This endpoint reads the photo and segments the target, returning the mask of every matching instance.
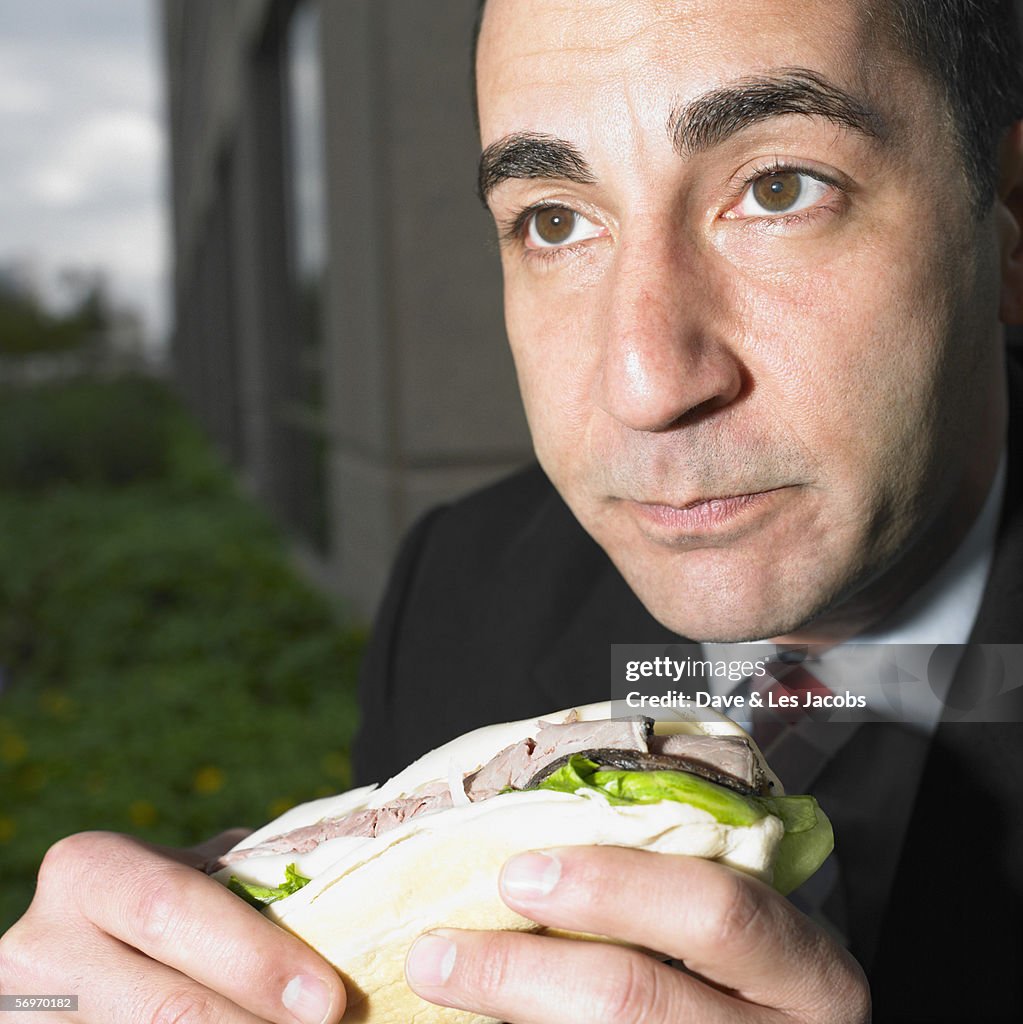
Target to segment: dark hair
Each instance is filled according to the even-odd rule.
[[[870,0],[870,14],[887,20],[899,46],[941,85],[955,125],[960,156],[971,186],[978,211],[984,212],[994,199],[998,170],[998,148],[1003,130],[1023,116],[1023,60],[1016,0]],[[473,34],[473,97],[475,102],[475,57],[486,0],[479,0]]]
[[[1023,115],[1023,58],[1016,0],[883,0],[872,5],[888,16],[898,44],[941,85],[954,122],[960,154],[979,212],[987,209],[994,198],[998,175],[998,149],[1003,131]]]

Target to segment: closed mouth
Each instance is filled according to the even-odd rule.
[[[740,523],[746,515],[770,505],[774,496],[790,488],[783,486],[765,490],[701,497],[679,504],[673,502],[630,500],[629,504],[637,511],[643,527],[652,528],[658,539],[665,535],[664,539],[677,540],[709,534]]]

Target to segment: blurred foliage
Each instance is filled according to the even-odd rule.
[[[127,832],[161,843],[186,846],[234,824],[259,825],[294,803],[345,789],[350,783],[347,750],[356,719],[355,678],[364,636],[339,624],[330,603],[295,574],[281,539],[259,510],[240,495],[196,428],[163,388],[152,381],[85,382],[0,396],[0,873],[0,931],[28,905],[40,856],[59,836],[93,827]]]
[[[16,286],[0,275],[0,355],[25,355],[34,353],[64,351],[78,346],[91,335],[106,328],[110,324],[106,297],[101,280],[93,281],[82,289],[83,293],[72,309],[67,314],[56,314],[46,309],[31,291]]]
[[[63,483],[87,485],[118,485],[166,476],[172,454],[170,432],[174,423],[173,399],[167,390],[155,381],[136,377],[110,381],[78,380],[73,388],[60,383],[29,388],[0,388],[0,491],[15,489],[34,491]]]

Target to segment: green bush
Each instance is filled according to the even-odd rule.
[[[107,451],[68,459],[74,470],[49,476],[29,471],[15,492],[6,478],[0,498],[0,751],[0,930],[20,914],[31,895],[35,871],[44,849],[62,835],[91,827],[127,831],[157,842],[186,846],[233,824],[257,825],[293,803],[344,789],[350,784],[347,751],[356,720],[355,679],[364,635],[338,624],[335,609],[295,573],[279,535],[258,509],[240,496],[198,432],[167,393],[151,382],[124,381],[98,399],[105,386],[41,390],[0,408],[0,436],[12,421],[24,436],[51,437],[73,425],[70,409],[120,408],[124,432],[151,430],[141,476],[130,482],[126,470],[133,456]],[[85,451],[94,441],[118,433],[112,414],[108,425],[79,422],[69,446]],[[31,404],[38,428],[24,428],[25,405]]]
[[[32,388],[0,388],[0,489],[38,490],[58,483],[122,485],[165,475],[169,444],[168,431],[174,414],[169,393],[155,381],[133,378],[108,381],[81,381],[70,384],[56,384]]]
[[[74,308],[60,315],[47,308],[32,291],[12,282],[4,267],[0,267],[0,357],[64,352],[79,348],[92,337],[110,327],[110,307],[103,282],[93,275],[91,282],[80,276],[79,286],[85,286]]]

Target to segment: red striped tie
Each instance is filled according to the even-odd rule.
[[[812,712],[803,707],[807,695],[830,695],[832,691],[800,664],[782,660],[766,662],[765,667],[770,683],[757,689],[762,699],[762,707],[752,709],[752,734],[756,743],[765,753],[783,732],[807,718],[812,717]],[[780,706],[782,697],[795,698],[795,706]]]

